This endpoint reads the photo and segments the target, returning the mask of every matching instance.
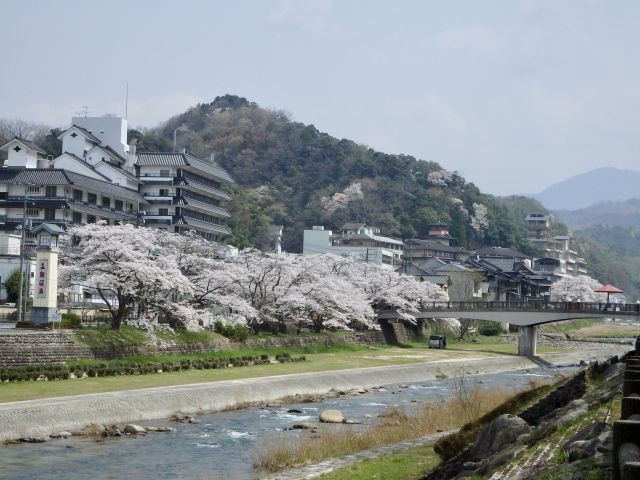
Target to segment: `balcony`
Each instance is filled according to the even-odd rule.
[[[73,205],[72,209],[78,211],[91,214],[97,214],[111,218],[116,218],[136,219],[136,212],[132,210],[128,211],[122,210],[118,210],[112,207],[107,207],[96,203],[92,203],[85,201],[76,200],[70,197],[66,199],[70,206]]]
[[[150,214],[144,214],[144,220],[145,224],[156,225],[170,225],[174,223],[174,215],[169,214],[165,215],[161,215],[152,213]]]
[[[151,204],[158,203],[165,203],[172,204],[175,198],[175,194],[164,195],[143,193],[144,198]]]
[[[174,181],[174,175],[165,176],[167,175],[161,175],[157,173],[146,173],[144,174],[140,174],[139,178],[143,183],[148,184],[167,184],[171,185]]]
[[[225,217],[229,217],[231,216],[227,210],[221,207],[217,206],[188,197],[183,197],[183,201],[182,205],[187,208],[191,208],[202,212],[208,214],[214,214]]]
[[[222,190],[197,179],[181,177],[177,177],[175,180],[174,185],[183,186],[190,190],[194,190],[199,193],[202,193],[212,195],[224,200],[230,200],[231,198],[227,193]]]
[[[55,196],[51,197],[41,196],[27,196],[27,203],[28,207],[55,208],[62,208],[66,206],[67,198],[63,196]],[[0,206],[8,208],[23,208],[24,204],[24,196],[19,196],[11,195],[4,200],[0,200]]]
[[[230,231],[223,225],[218,224],[214,223],[183,216],[181,218],[184,224],[197,230],[201,230],[210,233],[225,235],[229,235]]]

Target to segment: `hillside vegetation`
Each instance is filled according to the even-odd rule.
[[[207,160],[215,153],[215,161],[230,172],[238,182],[231,205],[233,237],[228,241],[240,247],[265,245],[267,223],[281,224],[285,227],[284,248],[292,253],[301,251],[303,229],[318,224],[334,229],[348,221],[360,221],[380,227],[384,234],[405,238],[425,236],[428,223],[440,221],[450,225],[451,233],[462,246],[473,247],[484,245],[512,246],[528,251],[532,250],[512,220],[507,209],[456,173],[444,170],[437,163],[419,160],[411,156],[386,154],[345,139],[338,139],[320,131],[313,126],[293,121],[287,113],[265,109],[241,97],[226,95],[208,103],[201,104],[169,120],[160,127],[145,134],[134,132],[139,140],[139,150],[168,148],[177,128],[178,147]]]

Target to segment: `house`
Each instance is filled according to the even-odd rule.
[[[338,255],[352,255],[359,261],[394,267],[401,265],[404,242],[398,239],[381,235],[378,228],[356,223],[346,223],[340,227],[339,232],[335,234],[330,230],[325,230],[323,226],[315,226],[304,231],[303,244],[303,255],[330,253]]]

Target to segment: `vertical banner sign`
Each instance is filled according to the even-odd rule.
[[[48,260],[40,260],[37,262],[36,283],[36,297],[40,298],[44,298],[46,297],[48,274]]]

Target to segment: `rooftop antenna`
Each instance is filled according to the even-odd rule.
[[[128,99],[129,95],[128,80],[126,83],[126,90],[125,109],[125,119],[129,120],[128,119]]]
[[[74,112],[77,114],[75,115],[84,116],[86,119],[90,111],[91,107],[87,105],[82,105],[82,107],[80,111],[78,112]]]

